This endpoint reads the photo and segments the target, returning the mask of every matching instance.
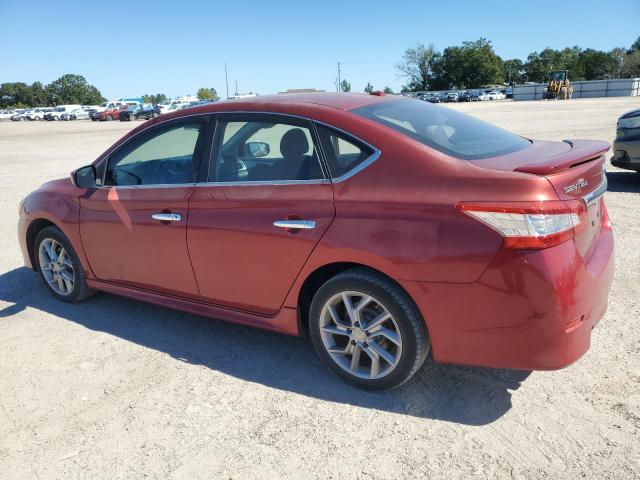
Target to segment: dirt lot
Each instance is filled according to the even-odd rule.
[[[129,123],[2,123],[0,129],[0,243],[0,478],[185,478],[476,478],[623,479],[640,478],[640,175],[611,169],[606,200],[616,229],[617,270],[608,313],[594,332],[592,349],[575,365],[558,372],[520,372],[428,364],[407,386],[387,394],[370,394],[347,387],[325,369],[308,345],[296,339],[179,313],[104,294],[72,307],[52,299],[36,274],[22,267],[16,236],[18,200],[47,179],[61,176],[93,159],[133,125]],[[460,104],[455,107],[525,135],[545,139],[582,138],[613,139],[616,119],[622,112],[640,106],[640,98],[543,102]]]

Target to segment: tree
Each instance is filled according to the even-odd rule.
[[[96,87],[88,84],[83,76],[72,74],[66,74],[46,86],[45,91],[48,102],[53,105],[66,104],[82,104],[86,105],[93,104],[98,104],[104,101],[103,97]]]
[[[415,47],[406,49],[402,59],[395,67],[403,78],[407,79],[407,91],[420,91],[429,90],[433,76],[432,65],[437,53],[432,44],[426,47],[422,44],[417,44]]]
[[[24,107],[31,106],[33,103],[32,89],[25,82],[14,82],[12,83],[5,83],[0,86],[0,107],[4,108],[11,107]]]
[[[197,92],[197,96],[199,100],[219,100],[219,96],[218,96],[216,91],[215,88],[208,88],[202,87],[204,88],[200,88]]]
[[[385,85],[383,92],[386,94],[392,94],[394,93],[392,89],[390,87],[386,86]]]
[[[432,63],[433,86],[437,88],[449,88],[453,87],[464,88],[474,88],[501,83],[504,79],[503,64],[502,60],[494,51],[491,42],[484,38],[473,41],[466,41],[460,46],[447,47],[440,56],[435,56]]]
[[[615,78],[619,70],[619,64],[616,58],[611,52],[607,52],[590,49],[586,49],[580,53],[580,63],[584,72],[584,79],[589,80]]]
[[[369,93],[373,92],[374,91],[374,87],[368,82],[364,89],[364,92]]]
[[[158,104],[165,102],[168,98],[167,97],[164,93],[158,93],[156,94],[146,94],[142,96],[144,103],[147,103],[155,105]]]
[[[508,83],[513,84],[523,83],[524,79],[524,66],[523,62],[519,59],[512,59],[503,61],[503,74],[505,79]]]
[[[640,35],[636,40],[631,46],[627,52],[629,54],[640,51]]]
[[[31,86],[32,106],[43,106],[47,105],[47,101],[45,89],[41,82],[34,82]]]
[[[340,91],[345,92],[350,92],[351,90],[351,84],[345,79],[344,78],[340,84]]]
[[[528,81],[543,83],[548,81],[550,73],[555,70],[569,70],[569,78],[572,80],[581,80],[585,78],[585,71],[580,59],[582,49],[577,46],[570,48],[566,48],[561,51],[547,48],[539,53],[535,52],[531,53],[528,57],[524,67]]]

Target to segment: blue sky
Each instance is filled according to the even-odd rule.
[[[576,45],[606,50],[619,46],[628,47],[640,34],[640,0],[582,1],[568,4],[566,8],[552,2],[438,2],[416,1],[393,2],[323,1],[170,1],[61,1],[0,0],[0,82],[23,81],[30,83],[37,80],[47,83],[66,73],[81,73],[108,98],[163,92],[170,96],[194,93],[200,86],[212,86],[223,96],[225,92],[224,61],[228,64],[230,94],[235,90],[235,79],[241,92],[273,93],[291,88],[335,89],[336,61],[342,63],[342,76],[350,81],[354,91],[362,91],[368,81],[380,89],[387,85],[398,91],[403,82],[394,68],[406,48],[417,43],[434,44],[438,49],[481,37],[490,39],[501,58],[524,58],[532,51]],[[555,4],[555,14],[547,10]]]

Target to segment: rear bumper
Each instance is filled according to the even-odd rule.
[[[451,284],[415,282],[402,282],[420,309],[425,319],[431,340],[434,358],[437,362],[532,370],[551,370],[565,367],[580,358],[589,348],[592,329],[605,313],[614,271],[613,232],[606,214],[593,255],[585,263],[572,240],[548,249],[536,251],[503,250],[496,257],[480,279],[472,284]]]

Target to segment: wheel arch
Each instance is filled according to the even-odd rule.
[[[26,232],[26,243],[30,260],[34,270],[39,271],[39,263],[34,251],[35,243],[36,238],[40,231],[50,226],[54,226],[58,228],[62,231],[62,229],[52,221],[45,218],[38,218],[30,222]]]
[[[297,305],[299,313],[298,318],[298,328],[300,333],[308,331],[309,310],[314,296],[320,287],[330,279],[342,272],[355,268],[362,268],[368,270],[381,276],[393,284],[404,293],[422,317],[425,327],[428,331],[427,325],[423,315],[409,292],[397,281],[388,274],[378,269],[362,263],[343,261],[337,261],[319,266],[308,274],[302,283],[297,295]]]

